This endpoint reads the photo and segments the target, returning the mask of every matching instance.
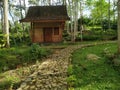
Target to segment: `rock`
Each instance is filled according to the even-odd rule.
[[[36,88],[34,84],[33,86],[31,86],[29,90],[36,90]]]
[[[40,84],[36,84],[36,86],[37,88],[41,88],[42,86],[42,84],[38,83]]]
[[[31,82],[33,80],[31,79],[33,78],[29,77],[24,81],[27,82]]]
[[[22,90],[22,88],[18,88],[17,90]]]
[[[27,83],[23,82],[21,85],[21,88],[23,88],[27,86]]]
[[[30,90],[29,86],[27,86],[23,89],[26,90]]]
[[[120,60],[118,59],[114,59],[113,61],[115,66],[120,66]]]
[[[97,61],[100,57],[94,54],[88,54],[87,56],[87,60],[96,61]]]

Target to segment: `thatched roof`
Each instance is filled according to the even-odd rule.
[[[45,20],[50,21],[58,20],[62,21],[60,20],[66,21],[64,20],[69,20],[68,14],[67,13],[66,6],[62,5],[58,5],[60,6],[33,6],[29,7],[27,14],[25,18],[20,20],[22,22],[36,22],[47,21]]]

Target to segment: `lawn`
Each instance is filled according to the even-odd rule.
[[[90,47],[87,47],[77,50],[73,53],[71,65],[69,66],[68,71],[69,76],[67,80],[70,88],[68,89],[73,90],[120,90],[120,71],[119,73],[118,69],[115,69],[112,64],[108,63],[109,60],[108,59],[105,55],[105,53],[106,51],[113,54],[113,53],[117,52],[117,44],[106,44],[102,45],[98,45]],[[120,67],[118,67],[119,68],[120,70]]]

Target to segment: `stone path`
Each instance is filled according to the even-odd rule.
[[[71,53],[75,50],[79,48],[85,47],[88,46],[95,45],[93,44],[89,44],[85,45],[77,45],[69,46],[66,48],[59,51],[58,53],[54,54],[51,56],[41,64],[36,65],[37,67],[33,74],[32,74],[28,77],[22,82],[20,87],[16,90],[67,90],[67,80],[66,82],[67,74],[67,70],[70,60]]]

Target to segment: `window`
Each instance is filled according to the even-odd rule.
[[[54,35],[59,35],[59,27],[54,27]]]

